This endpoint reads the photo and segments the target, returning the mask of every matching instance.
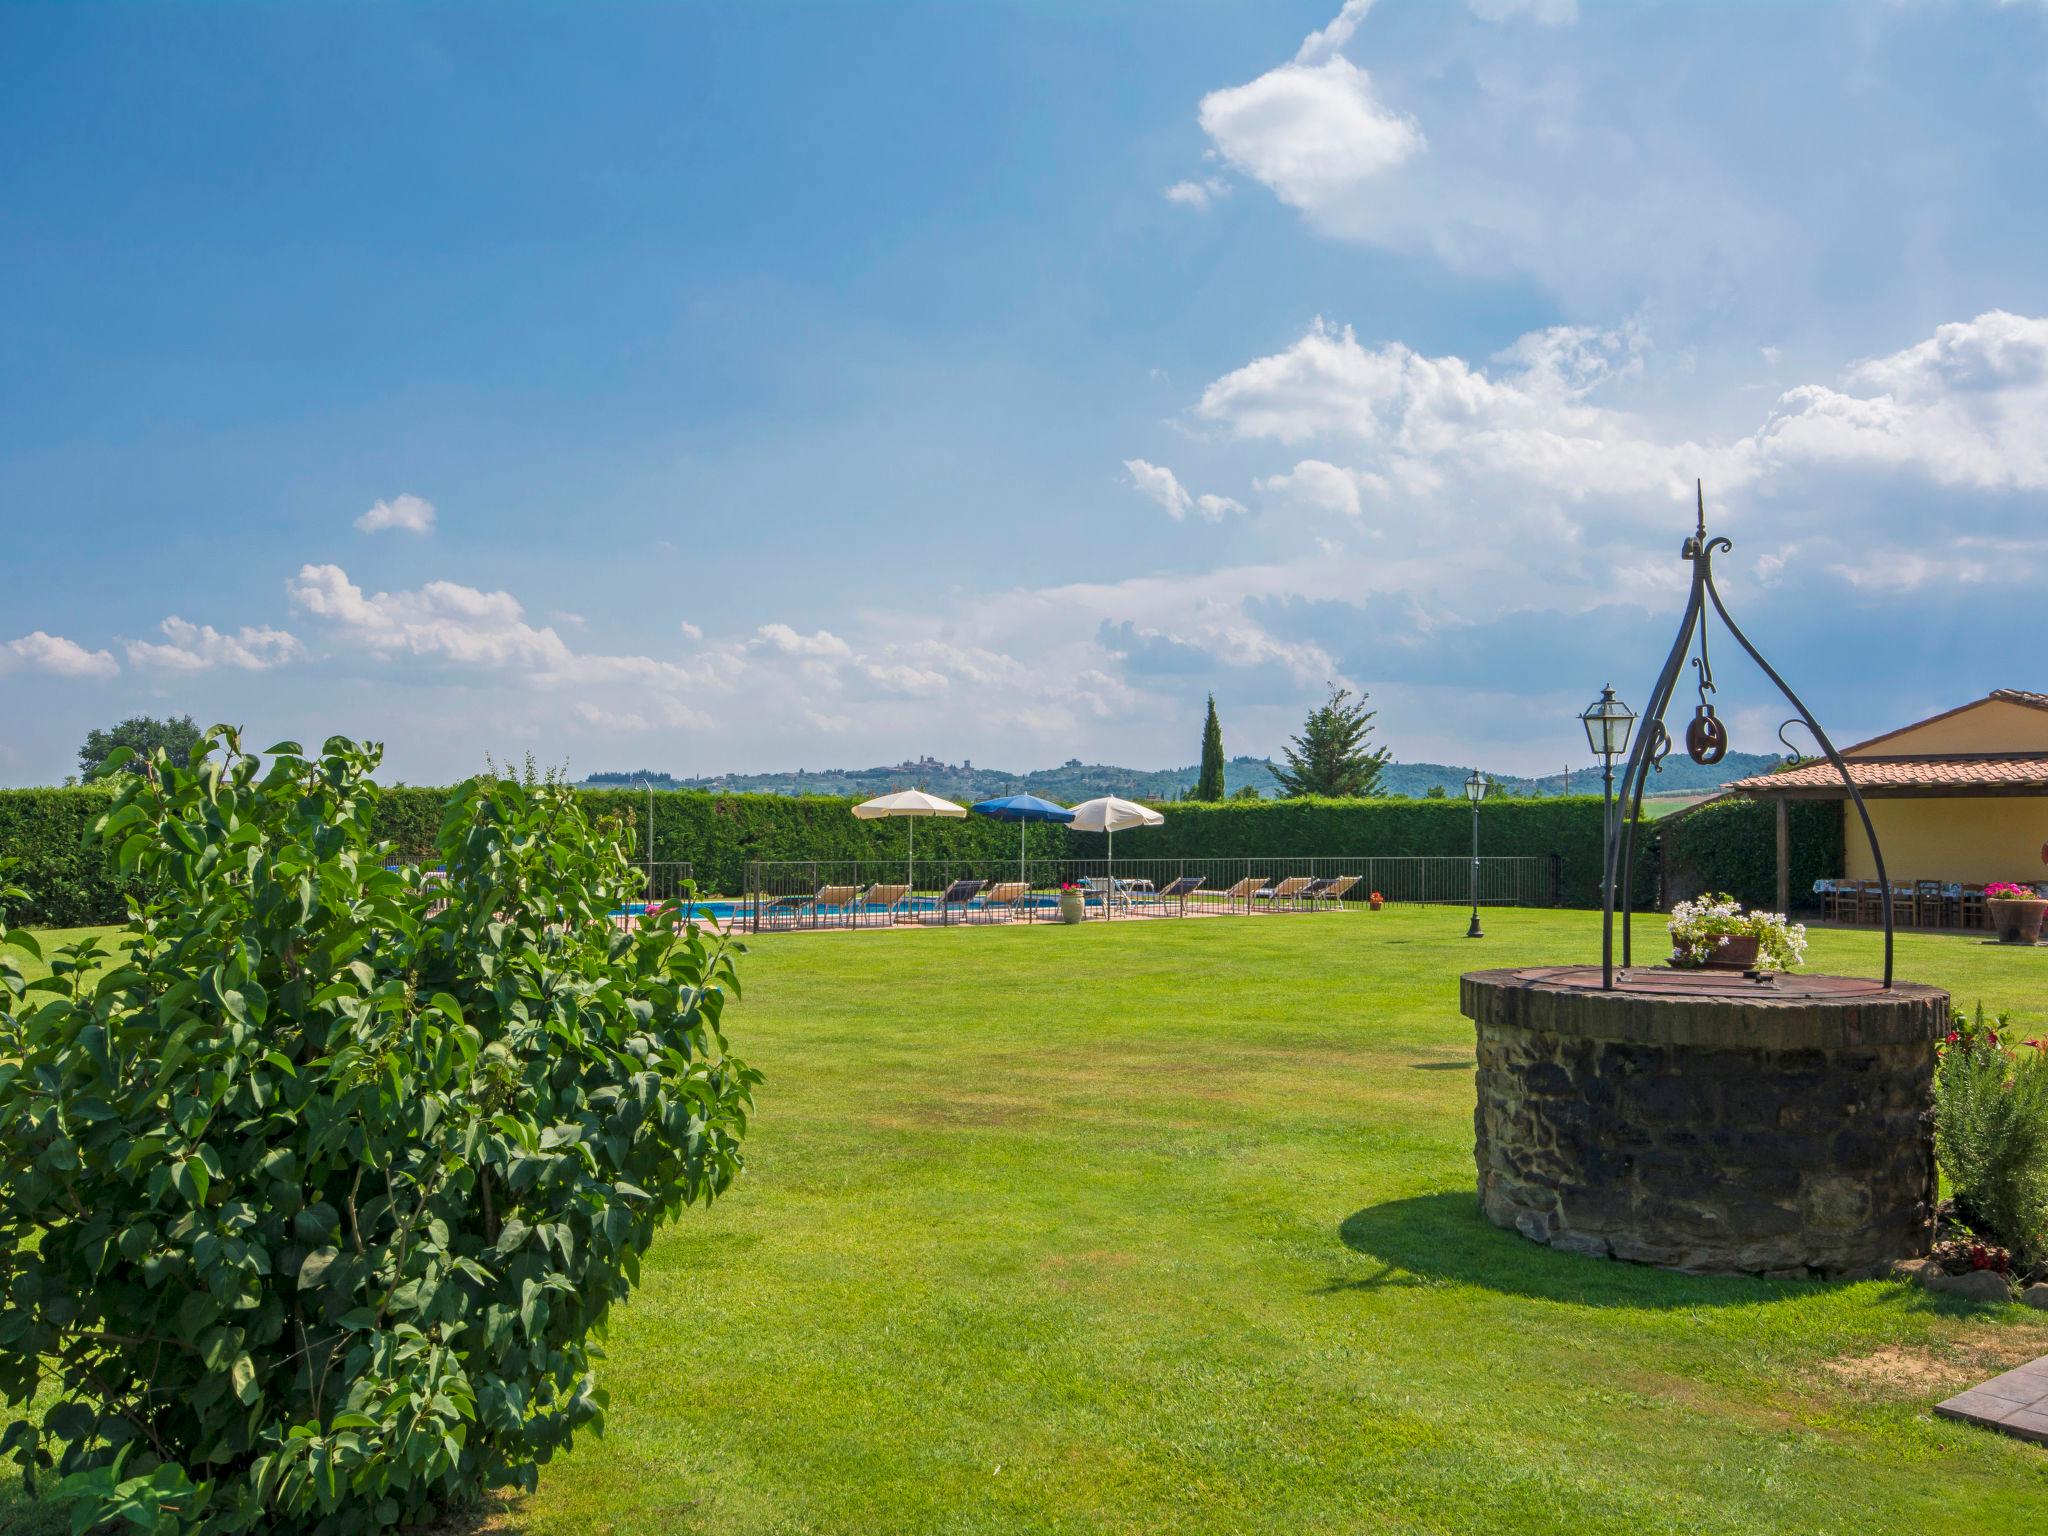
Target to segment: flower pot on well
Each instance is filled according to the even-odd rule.
[[[1060,920],[1067,924],[1076,924],[1082,922],[1085,917],[1084,893],[1077,889],[1061,891],[1059,905]]]
[[[1722,935],[1712,950],[1702,959],[1694,960],[1687,957],[1684,951],[1675,951],[1671,962],[1675,968],[1709,968],[1746,970],[1753,969],[1757,964],[1760,940],[1755,934]]]
[[[2030,945],[2040,940],[2045,915],[2048,915],[2048,901],[2040,898],[1990,898],[1985,902],[1988,920],[2000,943]]]

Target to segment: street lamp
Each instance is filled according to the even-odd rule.
[[[1465,792],[1473,807],[1472,832],[1472,855],[1470,880],[1471,918],[1466,938],[1480,938],[1484,936],[1481,928],[1479,909],[1479,874],[1480,870],[1478,809],[1488,790],[1488,781],[1481,771],[1474,767],[1464,783]]]
[[[1633,710],[1617,699],[1611,685],[1604,687],[1601,696],[1580,715],[1592,751],[1603,759],[1603,838],[1602,865],[1603,929],[1603,988],[1612,988],[1612,935],[1613,893],[1611,881],[1614,860],[1613,759],[1626,753],[1636,718]]]

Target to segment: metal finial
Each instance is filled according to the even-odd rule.
[[[1696,479],[1697,515],[1697,535],[1703,545],[1705,540],[1704,508],[1703,495],[1703,481]]]

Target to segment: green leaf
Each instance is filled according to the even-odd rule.
[[[338,1248],[327,1246],[315,1250],[308,1254],[301,1264],[297,1278],[298,1287],[303,1290],[318,1287],[324,1284],[328,1272],[340,1256]]]

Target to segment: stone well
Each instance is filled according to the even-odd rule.
[[[1822,976],[1782,976],[1762,982],[1737,973],[1642,969],[1617,972],[1615,990],[1603,991],[1598,966],[1468,972],[1461,980],[1461,1003],[1477,1030],[1476,1154],[1479,1192],[1488,1219],[1563,1250],[1702,1272],[1868,1276],[1929,1249],[1937,1191],[1932,1132],[1933,1044],[1949,1026],[1949,996],[1933,987]]]

